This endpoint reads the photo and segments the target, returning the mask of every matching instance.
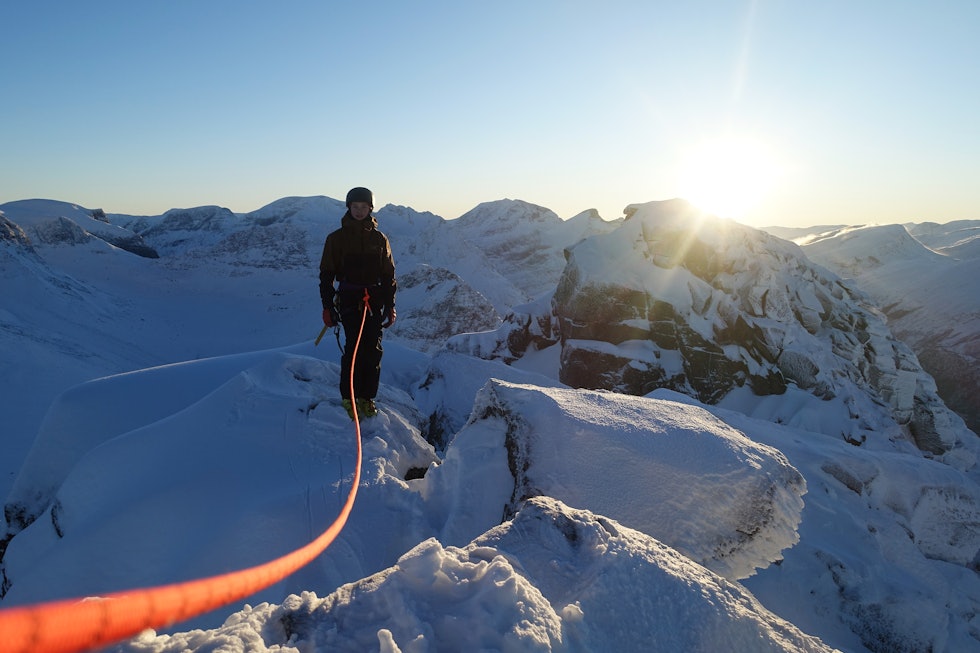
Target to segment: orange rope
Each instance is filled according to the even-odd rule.
[[[322,534],[306,545],[272,561],[234,572],[186,582],[116,593],[93,599],[75,598],[0,610],[0,653],[74,653],[101,647],[136,635],[145,629],[165,627],[249,596],[299,570],[325,550],[342,530],[352,510],[360,480],[362,451],[360,425],[355,407],[354,414],[357,461],[352,486],[338,517]],[[365,310],[352,358],[351,391],[353,399],[353,369],[368,309],[368,296],[365,290]]]
[[[364,288],[364,294],[362,299],[364,304],[364,308],[362,312],[362,319],[351,360],[349,379],[349,395],[352,407],[353,417],[358,435],[358,439],[360,439],[360,427],[354,391],[354,372],[356,359],[367,315],[371,312],[370,303],[370,297],[367,288]]]

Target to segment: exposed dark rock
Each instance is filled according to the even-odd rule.
[[[26,248],[31,248],[30,240],[23,229],[18,225],[8,219],[0,212],[0,242],[12,243],[12,244]]]
[[[852,410],[852,424],[842,436],[850,442],[865,442],[875,421],[866,412],[881,411],[893,419],[922,450],[937,457],[953,450],[964,433],[952,423],[931,381],[906,345],[891,335],[882,316],[862,293],[807,260],[798,247],[747,227],[705,216],[673,202],[634,206],[630,218],[618,231],[582,242],[566,251],[567,264],[552,300],[562,348],[560,381],[571,386],[641,395],[662,387],[688,394],[708,404],[718,403],[733,390],[747,385],[756,395],[783,394],[791,384],[824,400],[844,395],[846,405],[862,405]]]

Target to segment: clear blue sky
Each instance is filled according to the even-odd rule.
[[[287,195],[326,195],[340,199],[352,185],[368,185],[380,204],[392,202],[454,219],[483,201],[512,198],[547,206],[565,218],[592,207],[611,220],[628,204],[700,192],[709,198],[719,175],[746,187],[756,184],[758,164],[735,159],[702,184],[691,152],[730,136],[765,153],[765,181],[740,219],[756,226],[980,219],[980,2],[898,0],[620,1],[537,0],[478,2],[282,0],[59,1],[4,2],[0,10],[0,202],[36,198],[64,200],[110,212],[155,215],[171,208],[217,204],[238,211],[250,211]]]

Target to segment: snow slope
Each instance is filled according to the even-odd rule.
[[[343,590],[330,619],[380,620],[381,624],[331,634],[329,621],[303,633],[323,646],[354,650],[386,627],[401,646],[426,636],[438,650],[453,650],[458,642],[481,648],[509,635],[500,626],[519,616],[513,628],[530,630],[516,650],[535,650],[549,642],[554,650],[589,650],[603,642],[619,642],[629,651],[639,641],[715,641],[736,637],[768,642],[752,650],[793,650],[800,642],[822,651],[818,644],[766,610],[745,592],[641,531],[659,527],[723,571],[764,565],[795,539],[803,481],[776,450],[754,443],[710,416],[675,403],[595,393],[578,403],[574,391],[490,382],[473,406],[476,418],[454,440],[441,464],[411,426],[411,399],[388,385],[381,391],[382,415],[365,423],[365,473],[355,512],[338,541],[314,564],[249,600],[278,602],[305,589],[338,587],[354,581],[365,590]],[[89,402],[61,404],[63,418],[94,406],[133,406],[126,419],[116,418],[121,433],[106,431],[71,468],[46,513],[10,542],[4,561],[10,588],[4,602],[15,604],[56,596],[92,595],[122,586],[151,585],[254,564],[305,543],[331,516],[353,468],[350,422],[330,396],[338,377],[337,365],[295,352],[269,352],[167,367],[91,382]],[[611,596],[672,592],[712,623],[695,634],[654,626],[664,616],[655,610],[630,616],[642,630],[624,629],[607,604]],[[144,405],[127,403],[133,376],[160,377],[180,387],[192,386],[199,400],[184,407],[179,399],[153,416]],[[492,627],[462,631],[437,607],[473,590],[495,616]],[[596,501],[623,513],[620,524],[544,497],[565,486],[571,499]],[[360,602],[390,601],[403,594],[436,604],[416,615],[361,608]],[[508,469],[506,439],[517,437],[530,464],[518,488]],[[504,570],[478,570],[496,580],[490,588],[468,590],[469,565],[489,565],[499,556]],[[27,469],[49,461],[66,442],[40,437]],[[570,431],[582,439],[575,455],[559,459],[551,452]],[[578,589],[555,575],[555,563],[581,579]],[[516,499],[541,494],[543,503],[525,512]],[[744,535],[761,515],[771,521],[750,538]],[[530,613],[515,613],[514,582]],[[583,570],[596,566],[603,571],[598,587]],[[674,492],[682,480],[689,489],[686,506]],[[428,468],[425,478],[405,481],[411,469]],[[496,530],[506,505],[514,522]],[[461,565],[452,585],[438,579]],[[637,587],[637,564],[651,576]],[[560,429],[545,426],[559,417],[567,422]],[[596,448],[609,453],[597,461],[591,454]],[[167,650],[161,638],[148,650]],[[478,608],[464,603],[463,616]],[[549,548],[564,539],[565,550]]]
[[[973,282],[980,274],[980,221],[958,221],[944,226],[933,223],[901,225],[871,225],[841,228],[798,236],[798,240],[809,257],[844,276],[850,277],[877,302],[889,319],[890,329],[914,349],[924,368],[935,378],[937,387],[948,405],[960,414],[975,433],[980,429],[980,403],[976,399],[980,384],[980,296]]]
[[[427,269],[434,292],[405,292],[405,332],[387,334],[379,417],[364,421],[365,471],[354,512],[339,539],[314,563],[246,600],[159,633],[146,633],[113,651],[527,650],[964,651],[980,649],[978,560],[980,501],[975,469],[962,457],[954,466],[887,435],[858,447],[842,438],[854,404],[789,383],[781,395],[732,395],[715,407],[662,387],[642,397],[569,387],[558,380],[561,361],[549,296],[501,295],[491,301],[480,290],[520,261],[458,255],[490,250],[510,231],[524,236],[557,227],[541,208],[507,200],[480,206],[478,224],[455,226],[403,207],[387,207],[398,239],[400,275]],[[17,361],[26,368],[18,388],[4,375],[3,396],[31,397],[50,406],[42,420],[28,404],[7,409],[21,429],[38,433],[25,460],[7,430],[3,454],[24,459],[7,499],[0,607],[56,597],[85,595],[218,573],[269,559],[306,543],[335,517],[353,470],[352,426],[337,402],[338,354],[331,336],[313,347],[319,311],[314,263],[338,203],[328,198],[289,198],[244,216],[205,206],[155,217],[107,216],[161,254],[157,260],[114,246],[82,227],[86,209],[65,240],[34,241],[10,219],[3,223],[0,264],[15,282],[0,304],[5,344],[13,351],[73,323],[73,348],[40,346]],[[491,305],[504,326],[481,333],[423,337],[428,299],[447,323]],[[623,222],[592,229],[588,213],[534,238],[549,251],[540,273],[582,237],[624,228]],[[72,215],[62,203],[34,207],[36,224]],[[872,433],[895,432],[877,409],[865,427]],[[713,256],[724,258],[731,243],[718,243]],[[35,375],[50,360],[47,383]],[[774,283],[790,283],[770,269]]]

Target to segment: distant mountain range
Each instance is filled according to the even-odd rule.
[[[876,225],[788,231],[773,228],[771,233],[793,238],[810,258],[845,278],[852,279],[856,286],[866,292],[887,317],[889,330],[913,349],[924,369],[934,377],[940,394],[948,406],[960,414],[974,432],[980,432],[980,403],[977,398],[980,387],[980,296],[975,281],[980,273],[980,224],[979,220],[950,222],[946,224],[926,223],[899,225]]]
[[[564,422],[585,459],[589,440],[574,436],[592,417],[576,412],[591,402],[653,420],[658,411],[605,399],[606,394],[702,405],[775,447],[799,453],[803,448],[752,425],[754,419],[793,430],[795,442],[827,437],[828,457],[794,461],[802,476],[772,453],[780,482],[741,480],[747,494],[734,500],[733,526],[701,524],[685,535],[660,527],[671,511],[645,518],[641,530],[728,578],[744,578],[779,558],[778,550],[791,544],[800,508],[769,505],[771,499],[835,483],[905,530],[921,556],[972,574],[980,546],[980,439],[976,436],[980,320],[978,222],[758,230],[703,214],[681,200],[631,205],[624,220],[604,221],[592,210],[565,221],[546,208],[516,200],[483,203],[454,221],[393,204],[376,211],[380,227],[390,237],[399,274],[398,321],[384,339],[399,351],[386,359],[387,399],[404,422],[396,432],[413,428],[432,447],[431,454],[408,447],[423,465],[438,456],[441,470],[426,481],[450,494],[461,491],[451,469],[479,469],[480,449],[456,439],[463,431],[505,425],[509,472],[494,467],[492,487],[508,486],[505,504],[442,506],[440,514],[464,545],[491,525],[486,520],[511,518],[529,497],[550,496],[568,502],[578,495],[539,448],[561,451],[561,438],[534,436]],[[206,395],[225,370],[250,363],[259,351],[308,344],[320,329],[316,269],[325,235],[338,226],[344,203],[327,197],[291,197],[242,215],[214,206],[172,210],[160,216],[127,216],[50,200],[27,200],[0,205],[0,268],[6,281],[0,304],[0,394],[8,399],[1,484],[6,530],[0,553],[43,514],[55,516],[59,487],[104,439],[139,427],[125,411],[107,416],[105,397],[130,396],[147,424],[167,418],[179,405]],[[901,639],[908,607],[921,600],[916,592],[888,607],[858,590],[861,575],[849,576],[805,517],[795,556],[780,568],[744,582],[763,598],[777,596],[779,574],[808,579],[831,568],[841,599],[834,608],[867,648]],[[932,470],[904,489],[912,505],[889,493],[902,465]],[[228,362],[198,365],[196,375],[165,365],[214,358]],[[552,407],[534,419],[518,415],[527,401]],[[935,604],[928,608],[962,625],[963,611]],[[585,465],[579,479],[601,498],[603,480],[590,479]],[[639,507],[611,516],[633,528]],[[617,502],[596,500],[588,508],[608,515]],[[876,567],[887,554],[872,546],[866,554]],[[682,489],[671,486],[657,495],[669,504]],[[78,387],[90,379],[137,371],[132,375]],[[648,453],[655,467],[668,453]],[[304,370],[297,381],[325,375]],[[334,348],[331,334],[318,347]],[[632,429],[625,417],[614,428]],[[825,498],[802,498],[820,507]]]

